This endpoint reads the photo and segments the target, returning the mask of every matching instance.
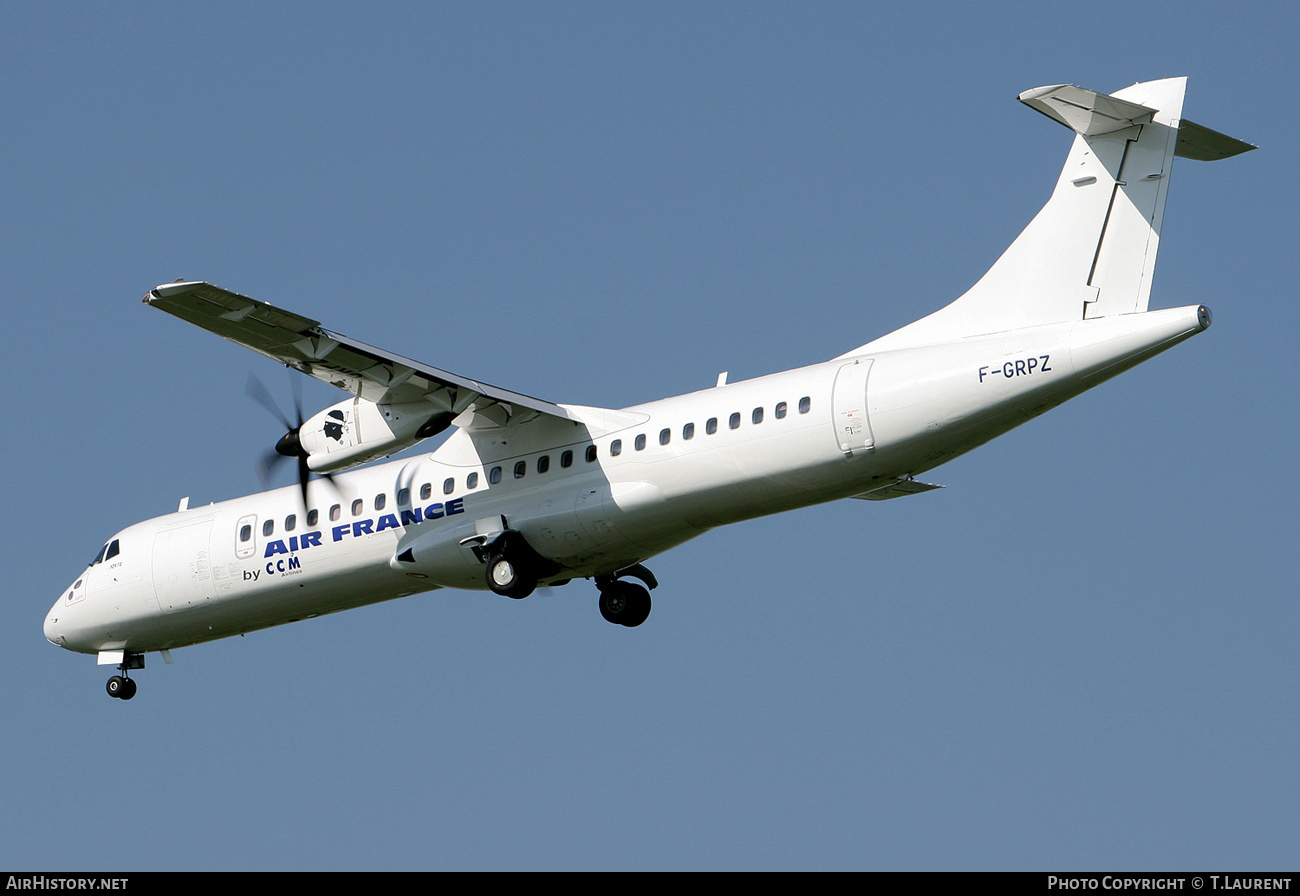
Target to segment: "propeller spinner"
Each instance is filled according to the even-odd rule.
[[[286,459],[297,459],[297,476],[304,506],[307,502],[307,489],[311,471],[308,465],[308,454],[301,445],[300,432],[304,420],[300,382],[295,377],[291,381],[294,417],[290,417],[283,412],[265,385],[255,376],[250,376],[246,393],[272,413],[287,431],[277,442],[273,450],[265,454],[258,465],[258,472],[264,487],[269,487],[269,477],[272,470]]]

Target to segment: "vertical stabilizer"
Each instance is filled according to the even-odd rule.
[[[1021,93],[1019,100],[1075,132],[1076,137],[1050,199],[1010,247],[972,288],[946,308],[844,355],[944,342],[1044,324],[1146,311],[1174,155],[1218,159],[1253,147],[1188,122],[1188,133],[1179,135],[1186,77],[1139,83],[1109,96],[1070,85],[1045,86]]]

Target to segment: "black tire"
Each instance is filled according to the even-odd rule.
[[[123,700],[130,700],[135,696],[137,688],[136,681],[128,678],[123,680],[123,687],[121,692],[118,696]]]
[[[106,689],[109,696],[116,698],[123,698],[123,694],[126,688],[127,679],[123,678],[122,676],[114,675],[106,682]]]
[[[514,562],[504,555],[498,554],[489,559],[486,570],[486,581],[489,588],[495,593],[515,599],[521,599],[530,595],[536,588],[537,582],[525,572]]]
[[[599,601],[599,608],[602,616],[606,621],[628,627],[636,627],[643,623],[650,613],[652,602],[648,591],[641,586],[631,582],[615,581],[602,590]]]

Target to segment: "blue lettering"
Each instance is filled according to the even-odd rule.
[[[446,503],[445,508],[447,516],[461,513],[465,512],[463,504],[464,498],[456,498]]]
[[[414,523],[420,523],[423,519],[423,514],[421,508],[414,508],[411,510],[403,510],[401,513],[401,525],[404,527]]]
[[[424,510],[425,519],[428,520],[441,518],[444,516],[442,503],[434,503]]]
[[[264,558],[268,558],[277,554],[288,553],[288,549],[284,545],[283,541],[278,540],[268,541],[264,555]]]
[[[396,516],[392,514],[388,514],[380,517],[375,531],[380,532],[390,528],[395,529],[400,527]]]
[[[311,546],[315,546],[319,547],[321,544],[321,532],[312,532],[304,534],[301,538],[301,546],[304,550]]]
[[[333,541],[337,542],[342,540],[344,536],[350,532],[352,527],[345,523],[344,525],[333,527],[332,531],[333,537]]]

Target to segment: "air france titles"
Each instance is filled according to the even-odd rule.
[[[398,530],[417,523],[432,521],[464,512],[464,498],[457,498],[449,501],[434,503],[425,508],[414,508],[402,511],[398,514],[385,514],[375,518],[362,519],[332,527],[330,531],[331,542],[339,542],[349,537],[354,538],[381,533],[388,530]],[[267,561],[265,569],[268,574],[290,574],[300,570],[300,562],[296,552],[322,546],[323,532],[313,531],[283,539],[269,540],[266,545],[264,557]],[[290,555],[275,560],[276,555]]]

